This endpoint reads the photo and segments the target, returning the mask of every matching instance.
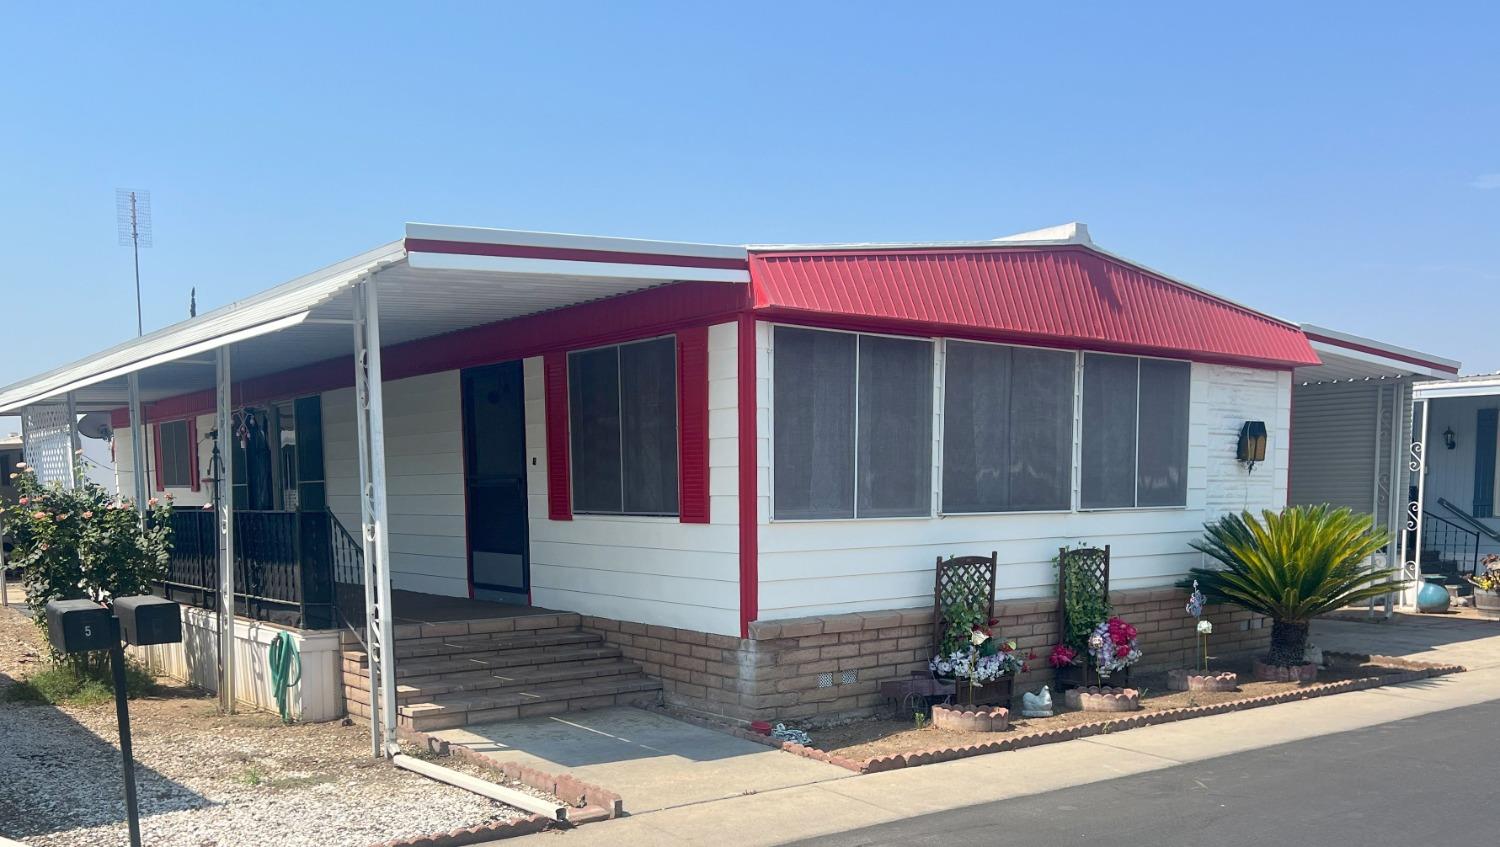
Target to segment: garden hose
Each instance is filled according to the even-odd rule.
[[[302,671],[299,653],[295,641],[288,632],[280,632],[273,641],[268,653],[272,684],[280,715],[283,723],[291,723],[290,704],[289,700],[291,687],[299,683]]]

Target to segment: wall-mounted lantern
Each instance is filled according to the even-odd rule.
[[[1268,437],[1266,425],[1263,421],[1245,421],[1239,434],[1237,449],[1237,460],[1246,464],[1248,471],[1253,471],[1255,465],[1265,460],[1266,449]]]
[[[1446,449],[1451,450],[1456,449],[1456,437],[1451,427],[1448,427],[1443,434],[1444,442]]]

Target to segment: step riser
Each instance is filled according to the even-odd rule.
[[[397,659],[437,659],[467,656],[471,654],[495,654],[517,650],[563,649],[602,643],[602,637],[573,630],[550,630],[540,633],[491,639],[483,636],[465,636],[460,639],[430,639],[408,645],[398,645],[395,652]],[[342,655],[345,659],[364,662],[367,657],[363,648],[345,649]]]
[[[499,671],[518,672],[525,668],[542,668],[581,662],[590,662],[619,658],[621,652],[616,648],[600,646],[547,652],[537,651],[513,651],[490,656],[475,655],[464,659],[434,661],[423,658],[397,658],[395,667],[398,680],[417,679],[483,671]],[[344,660],[342,670],[346,675],[368,678],[370,669],[367,663]]]
[[[604,680],[623,675],[639,673],[639,668],[616,662],[606,666],[584,667],[574,671],[553,673],[522,681],[494,678],[465,680],[460,682],[436,682],[423,686],[411,686],[414,690],[403,691],[398,688],[397,703],[425,702],[439,695],[464,693],[485,696],[524,691],[545,684],[573,681]],[[368,686],[365,680],[353,681],[346,679],[344,689],[346,698],[368,703]]]
[[[422,638],[505,633],[521,634],[542,629],[560,629],[577,630],[581,625],[581,616],[575,612],[551,614],[425,624],[397,624],[392,632],[398,643]],[[357,643],[358,639],[353,633],[345,632],[343,636],[345,644]]]
[[[660,692],[632,692],[615,695],[604,695],[571,699],[566,701],[533,704],[526,706],[476,710],[464,713],[398,718],[399,724],[419,731],[433,731],[475,724],[542,716],[604,708],[619,705],[652,705],[660,702]]]

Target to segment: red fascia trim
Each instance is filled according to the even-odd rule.
[[[578,349],[672,333],[683,328],[733,321],[744,307],[749,295],[747,285],[683,281],[544,313],[494,323],[383,348],[383,371],[386,381],[540,355],[553,350]],[[349,355],[239,382],[234,385],[235,403],[245,405],[310,395],[353,385],[353,358]],[[206,389],[145,404],[143,412],[147,422],[213,412],[216,402],[214,390]],[[113,410],[112,419],[120,427],[128,426],[128,409]]]
[[[161,423],[152,426],[153,450],[153,467],[156,481],[155,490],[159,492],[165,491],[163,472],[163,461],[161,439]]]
[[[1309,340],[1344,348],[1403,362],[1455,375],[1459,373],[1459,368],[1369,346],[1308,332],[1303,332]]]
[[[709,409],[708,386],[708,327],[702,326],[677,331],[676,335],[678,359],[679,509],[681,523],[709,524],[709,449],[708,426]]]
[[[544,393],[549,519],[561,521],[572,520],[569,464],[569,421],[567,359],[565,352],[551,351],[544,355]]]
[[[747,310],[739,316],[737,331],[738,457],[740,624],[740,638],[748,638],[750,625],[758,616],[758,451],[756,376],[756,316]]]
[[[524,258],[696,268],[744,270],[748,268],[748,259],[739,259],[567,248],[558,248],[411,238],[406,238],[405,247],[408,252],[414,252]]]
[[[1205,363],[1243,366],[1271,370],[1293,370],[1309,363],[1218,354],[1117,343],[1066,336],[1047,336],[1012,332],[977,330],[973,327],[932,322],[847,315],[771,306],[757,308],[754,315],[759,319],[777,323],[860,332],[868,332],[928,338],[945,338],[1128,355],[1151,356]]]

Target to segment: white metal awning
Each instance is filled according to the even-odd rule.
[[[682,281],[749,283],[744,247],[408,223],[406,237],[215,310],[0,389],[0,414],[73,393],[79,411],[114,409],[127,403],[127,374],[139,373],[142,402],[215,387],[211,351],[233,343],[236,382],[351,355],[352,286],[367,277],[376,283],[381,304],[381,335],[385,346],[597,300],[650,287]]]
[[[1455,361],[1379,341],[1310,324],[1301,324],[1302,329],[1323,364],[1297,368],[1294,373],[1295,382],[1307,384],[1402,378],[1417,380],[1443,380],[1455,378],[1462,364]]]

